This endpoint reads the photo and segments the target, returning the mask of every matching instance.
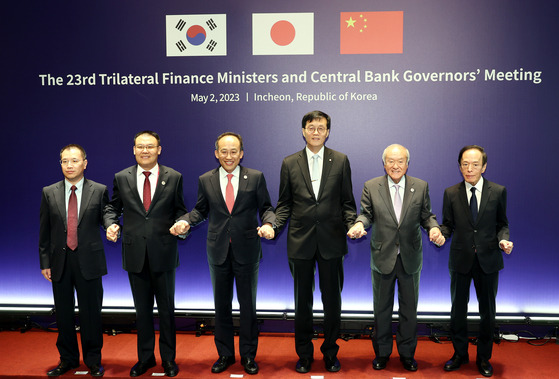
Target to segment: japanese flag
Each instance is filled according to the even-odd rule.
[[[253,13],[252,18],[253,26],[252,31],[253,55],[314,55],[314,13]]]

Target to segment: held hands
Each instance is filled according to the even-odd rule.
[[[175,236],[182,235],[186,234],[190,228],[190,224],[185,221],[178,221],[169,229],[170,233]]]
[[[357,239],[362,237],[366,235],[367,233],[365,230],[361,221],[358,221],[351,227],[347,233],[347,236],[351,238],[352,239]]]
[[[106,239],[112,242],[116,242],[118,238],[120,229],[120,226],[116,224],[113,224],[107,228],[106,233]]]
[[[434,227],[430,229],[429,234],[429,238],[431,242],[440,247],[441,246],[445,243],[445,239],[444,237],[441,233],[440,229],[436,227]]]
[[[511,241],[505,240],[501,240],[499,244],[500,248],[508,255],[509,254],[511,254],[513,248],[513,244]]]
[[[274,238],[275,236],[275,232],[271,224],[267,223],[258,228],[257,226],[258,235],[265,238],[269,240]]]

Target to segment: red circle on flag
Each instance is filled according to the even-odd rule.
[[[277,22],[273,25],[271,29],[270,34],[272,41],[278,45],[283,46],[289,45],[294,40],[295,36],[295,27],[289,22],[285,20],[282,20]]]

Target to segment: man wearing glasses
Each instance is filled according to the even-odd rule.
[[[176,331],[174,313],[175,271],[179,261],[177,238],[169,234],[169,229],[174,223],[176,219],[186,213],[183,196],[183,182],[182,175],[171,168],[158,164],[158,158],[161,153],[160,136],[152,131],[143,131],[135,135],[133,150],[137,164],[115,174],[112,200],[106,208],[104,223],[107,230],[107,239],[115,243],[120,233],[122,238],[123,267],[128,273],[136,311],[138,361],[131,369],[130,376],[135,377],[143,374],[150,368],[156,365],[154,353],[155,339],[153,314],[154,296],[157,303],[160,331],[159,345],[162,365],[167,376],[177,376],[179,369],[175,362],[176,350]],[[119,221],[122,215],[122,231]]]
[[[58,331],[57,346],[60,356],[60,361],[57,367],[47,372],[47,376],[59,376],[79,366],[80,356],[74,318],[74,289],[77,295],[80,323],[80,330],[83,360],[92,376],[99,377],[104,375],[104,369],[101,363],[101,351],[103,343],[101,311],[103,297],[102,276],[107,274],[106,259],[100,229],[103,219],[103,210],[109,200],[107,186],[83,178],[87,163],[85,150],[80,145],[72,144],[61,149],[60,160],[64,180],[43,188],[40,215],[39,251],[41,272],[45,279],[52,283]]]
[[[352,189],[350,164],[346,155],[323,146],[330,133],[330,116],[320,111],[314,111],[305,115],[302,120],[302,134],[306,141],[306,148],[283,159],[281,170],[279,196],[276,212],[276,228],[281,229],[290,217],[287,239],[287,245],[289,265],[294,281],[295,303],[295,339],[296,351],[299,357],[296,367],[296,372],[305,373],[310,372],[314,352],[312,340],[313,336],[313,297],[315,268],[318,264],[320,288],[324,310],[324,340],[321,349],[326,370],[333,372],[339,371],[341,366],[337,356],[339,347],[336,342],[340,330],[341,314],[341,293],[343,285],[343,256],[348,253],[346,232],[354,223],[356,216],[356,207]]]

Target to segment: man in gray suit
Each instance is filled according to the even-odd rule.
[[[403,146],[395,144],[387,147],[382,155],[386,175],[369,180],[365,183],[361,200],[361,213],[353,226],[347,233],[350,238],[360,238],[368,233],[364,230],[371,225],[371,268],[374,300],[375,328],[373,339],[373,346],[376,356],[372,363],[375,370],[381,370],[385,368],[392,352],[392,331],[391,327],[395,284],[398,280],[399,322],[396,338],[397,347],[403,367],[410,371],[417,371],[417,363],[414,358],[417,341],[417,309],[420,273],[422,266],[422,244],[421,227],[428,231],[430,240],[439,246],[445,243],[435,216],[431,211],[428,185],[425,181],[406,175],[409,162],[409,151]]]

